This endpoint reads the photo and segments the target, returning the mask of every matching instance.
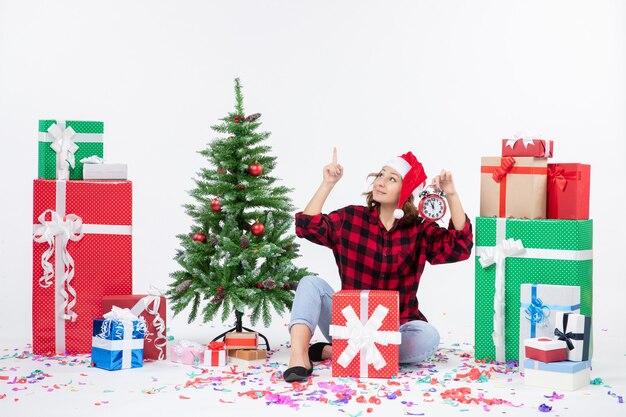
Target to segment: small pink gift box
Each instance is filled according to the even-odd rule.
[[[168,355],[172,362],[175,362],[190,365],[198,365],[203,363],[205,347],[198,343],[186,340],[180,340],[172,343],[168,344]]]

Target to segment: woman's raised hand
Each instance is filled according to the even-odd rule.
[[[337,183],[341,179],[343,175],[343,168],[337,161],[337,151],[335,146],[333,149],[333,155],[332,162],[323,168],[323,179],[324,183],[333,185]]]

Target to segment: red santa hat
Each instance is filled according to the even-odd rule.
[[[404,215],[403,206],[414,191],[418,194],[425,187],[427,177],[425,173],[422,165],[410,151],[402,155],[389,160],[385,165],[394,169],[400,174],[403,180],[397,209],[394,210],[394,218],[401,219]]]

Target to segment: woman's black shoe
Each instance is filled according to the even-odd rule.
[[[310,365],[312,366],[308,369],[301,366],[295,366],[288,369],[284,371],[283,375],[284,381],[288,382],[306,381],[308,378],[308,376],[311,376],[313,371],[313,364],[311,361]]]
[[[323,350],[325,346],[332,346],[332,344],[331,343],[323,342],[317,342],[310,346],[308,350],[308,354],[311,361],[317,361],[315,362],[323,361],[322,354]]]

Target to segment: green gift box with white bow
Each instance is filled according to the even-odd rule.
[[[99,121],[59,120],[39,120],[38,139],[38,177],[44,179],[60,179],[83,180],[83,165],[79,160],[95,155],[103,158],[103,137],[104,123]],[[67,178],[61,177],[67,174]]]
[[[568,285],[580,287],[580,314],[592,316],[592,255],[593,227],[592,220],[512,219],[485,217],[477,217],[475,227],[476,233],[475,246],[475,356],[479,361],[484,359],[502,361],[519,360],[520,308],[520,284]]]

